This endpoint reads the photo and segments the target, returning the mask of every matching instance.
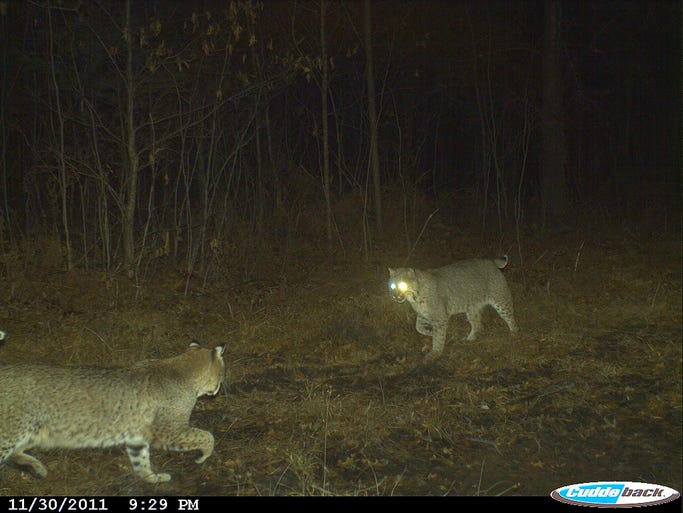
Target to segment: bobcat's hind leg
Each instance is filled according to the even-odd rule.
[[[511,303],[492,303],[491,305],[506,323],[511,333],[517,333],[519,330],[518,326],[516,323],[514,315],[514,310]]]

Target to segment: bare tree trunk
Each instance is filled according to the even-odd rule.
[[[135,257],[134,224],[137,188],[138,159],[136,149],[136,144],[134,112],[134,81],[132,63],[133,39],[131,23],[131,0],[126,0],[126,18],[125,35],[127,52],[126,71],[127,105],[126,109],[127,155],[127,174],[124,184],[123,241],[124,267],[129,277],[133,276]]]
[[[283,204],[281,187],[279,177],[279,170],[276,164],[273,150],[272,129],[270,119],[270,106],[267,102],[265,109],[264,116],[269,165],[272,175],[275,206],[275,212],[280,213],[282,209]]]
[[[0,208],[0,242],[2,242],[5,236],[11,241],[13,237],[13,231],[11,227],[10,206],[8,192],[8,183],[10,176],[8,153],[10,147],[8,143],[9,132],[6,110],[9,104],[9,89],[11,80],[8,73],[1,73],[0,78],[0,192],[2,204]],[[10,48],[10,37],[8,27],[10,16],[1,16],[0,21],[0,52],[1,58],[0,69],[6,70],[13,69],[11,64],[12,56]],[[16,24],[16,19],[11,22]]]
[[[561,6],[559,0],[549,0],[545,5],[545,17],[543,61],[543,91],[542,124],[542,157],[541,165],[542,199],[544,210],[544,216],[548,216],[550,221],[559,221],[568,214],[569,205],[568,188],[566,181],[567,149],[563,121],[561,50]]]
[[[322,56],[322,81],[321,85],[322,117],[323,157],[323,185],[326,207],[326,230],[328,255],[332,255],[332,218],[330,188],[329,142],[328,138],[329,134],[328,117],[328,69],[325,25],[326,7],[326,0],[321,0],[320,29],[320,33]]]
[[[55,105],[57,114],[59,145],[57,153],[59,161],[59,168],[58,172],[60,188],[62,227],[64,231],[64,240],[66,252],[66,264],[67,270],[71,270],[73,266],[73,259],[70,236],[70,231],[68,221],[68,200],[67,202],[68,193],[67,174],[65,152],[64,117],[61,108],[61,102],[59,85],[56,76],[56,65],[54,59],[53,35],[52,26],[51,6],[48,2],[47,8],[50,33],[50,38],[49,42],[50,50],[51,77],[53,82],[55,97]]]
[[[378,150],[377,121],[375,99],[375,89],[373,65],[372,43],[371,36],[372,30],[371,9],[370,0],[364,0],[364,7],[365,12],[364,21],[364,33],[366,56],[366,73],[368,92],[368,113],[370,128],[370,168],[372,173],[374,194],[375,212],[375,224],[378,231],[382,231],[383,223],[381,193],[380,187],[381,187]]]
[[[265,114],[261,111],[262,105],[266,105],[265,109],[267,112],[267,102],[262,101],[264,96],[262,85],[264,81],[262,70],[256,50],[256,45],[252,45],[250,50],[253,68],[260,85],[255,100],[254,134],[255,150],[257,173],[257,181],[255,185],[256,191],[257,202],[255,214],[255,225],[259,233],[263,233],[264,229],[264,219],[267,214],[266,209],[267,186],[266,185],[266,174],[264,165],[263,150],[261,137],[264,130],[264,122]],[[249,30],[254,30],[252,25]]]

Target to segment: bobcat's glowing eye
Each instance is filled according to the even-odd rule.
[[[401,292],[403,293],[407,291],[408,290],[408,286],[406,282],[400,281],[402,282],[395,283],[397,282],[390,282],[389,286],[392,291],[397,289]]]

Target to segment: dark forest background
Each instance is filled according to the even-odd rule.
[[[680,226],[681,4],[675,1],[324,1],[51,1],[0,1],[0,241],[6,248],[32,245],[45,254],[44,241],[58,242],[58,267],[121,270],[140,280],[159,262],[170,262],[188,276],[208,277],[217,261],[247,268],[262,250],[285,253],[305,240],[328,255],[369,257],[379,244],[392,237],[410,248],[437,209],[440,223],[455,225],[466,214],[469,229],[513,235],[553,230],[601,218],[648,221],[650,231]]]

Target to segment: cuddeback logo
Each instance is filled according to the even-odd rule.
[[[591,482],[565,486],[557,489],[551,493],[551,497],[559,501],[575,505],[599,507],[629,507],[655,505],[672,501],[680,497],[680,493],[669,487],[653,484],[634,482]]]

